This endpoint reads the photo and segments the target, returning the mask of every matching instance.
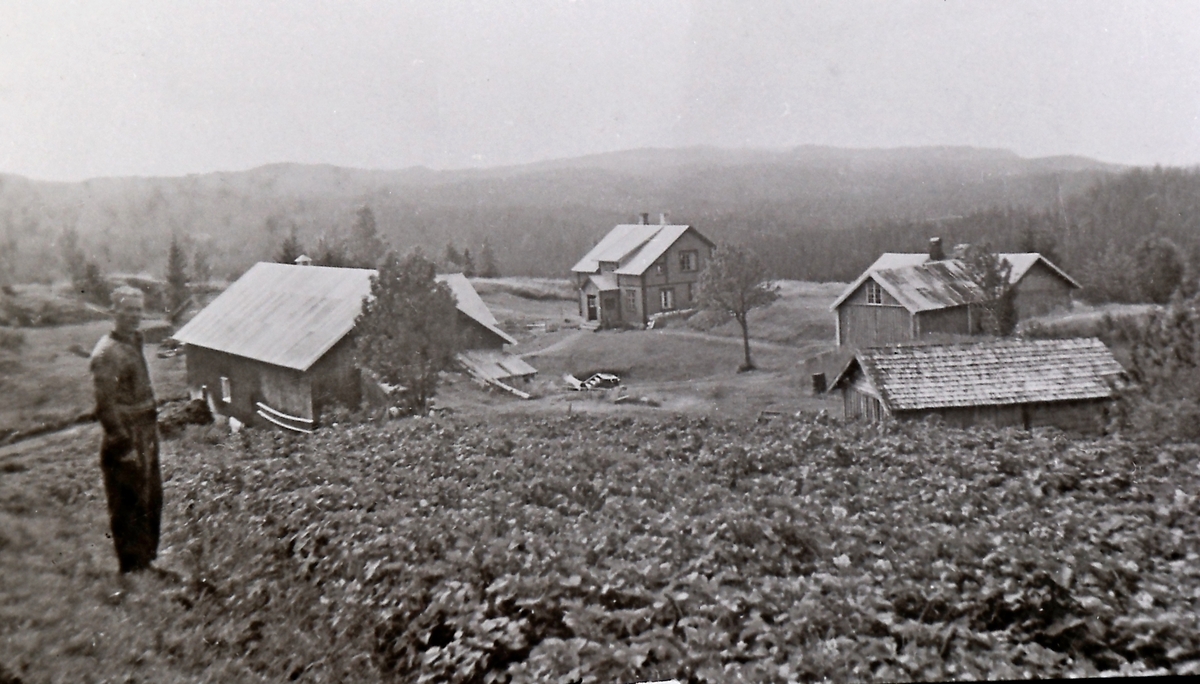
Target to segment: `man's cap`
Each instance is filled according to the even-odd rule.
[[[112,307],[115,312],[135,312],[139,313],[143,312],[145,304],[145,297],[143,292],[136,288],[129,286],[123,286],[114,290],[111,295]]]

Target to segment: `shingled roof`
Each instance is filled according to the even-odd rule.
[[[215,350],[301,371],[306,370],[352,330],[362,307],[363,298],[370,294],[370,278],[376,274],[375,270],[294,265],[260,262],[251,268],[173,336],[182,343]],[[457,309],[512,345],[516,341],[498,328],[496,320],[465,277],[460,274],[437,275],[438,280],[447,284],[456,297]]]
[[[1123,370],[1104,343],[1095,338],[1028,340],[1005,339],[965,344],[880,347],[860,350],[833,383],[834,387],[844,385],[859,368],[890,411],[1071,401],[1110,398],[1113,394],[1113,382]]]

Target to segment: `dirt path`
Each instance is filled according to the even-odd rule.
[[[590,334],[592,331],[577,330],[546,347],[517,355],[521,358],[524,358],[537,355],[556,352],[565,348],[571,345],[585,334]]]

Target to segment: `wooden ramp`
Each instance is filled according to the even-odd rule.
[[[528,379],[537,373],[536,369],[519,357],[501,351],[471,350],[459,353],[456,358],[462,367],[472,376],[486,385],[496,387],[523,399],[530,399],[531,395],[508,384],[514,379]]]

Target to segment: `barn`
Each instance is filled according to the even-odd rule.
[[[318,424],[323,413],[335,405],[357,406],[363,396],[360,375],[353,361],[353,328],[376,271],[365,269],[337,268],[258,262],[174,335],[186,352],[189,391],[193,398],[205,398],[216,412],[252,424],[270,424],[296,431],[308,431]],[[455,294],[464,345],[470,349],[498,350],[516,341],[497,327],[496,321],[467,279],[459,273],[438,276]]]
[[[917,341],[935,335],[971,335],[980,333],[981,321],[975,305],[982,299],[983,293],[972,280],[963,262],[955,258],[946,258],[939,238],[932,238],[928,253],[884,253],[845,290],[831,306],[836,318],[836,340],[839,347],[865,347]],[[1039,253],[1000,253],[1000,257],[1010,264],[1010,278],[1015,294],[1015,308],[1018,321],[1070,306],[1072,293],[1080,284]]]
[[[1064,430],[1093,433],[1104,430],[1107,409],[1123,371],[1110,350],[1097,338],[1036,340],[1004,339],[960,344],[891,346],[858,350],[831,387],[841,391],[846,419],[920,419],[935,415],[954,426],[988,425],[1025,427],[1054,426]]]

